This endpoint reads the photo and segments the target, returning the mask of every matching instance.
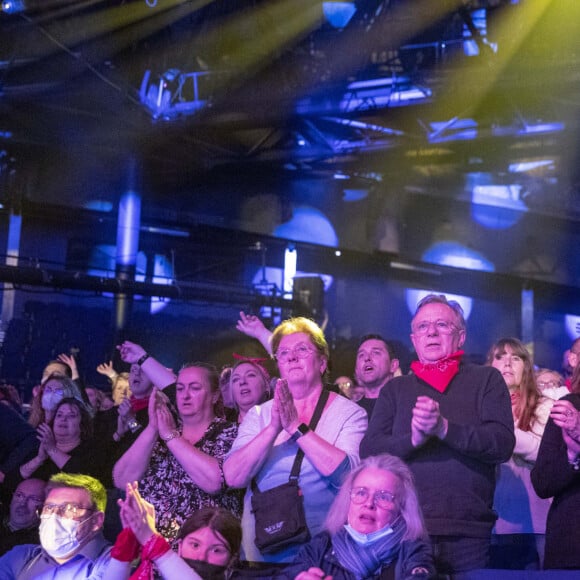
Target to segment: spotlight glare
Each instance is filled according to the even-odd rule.
[[[1,5],[2,11],[8,14],[12,14],[25,11],[25,6],[23,0],[4,0]]]

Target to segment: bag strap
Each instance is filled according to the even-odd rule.
[[[328,390],[324,386],[311,419],[309,426],[311,430],[315,431],[316,428],[330,394]],[[304,453],[301,448],[297,453],[290,473],[289,482],[293,483],[297,483],[302,461],[304,457]],[[252,492],[254,493],[259,490],[255,478],[252,478],[251,485]]]
[[[324,386],[311,419],[309,426],[312,431],[314,432],[320,419],[324,408],[329,397],[329,392]],[[304,457],[304,452],[300,447],[295,458],[293,466],[290,473],[289,482],[297,482],[301,467],[301,464]]]

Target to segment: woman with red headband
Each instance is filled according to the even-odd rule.
[[[240,357],[232,368],[229,380],[231,397],[237,413],[237,423],[241,424],[247,412],[256,405],[262,404],[270,398],[270,377],[265,367],[260,364],[262,359],[248,359]]]

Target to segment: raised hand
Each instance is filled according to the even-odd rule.
[[[79,378],[79,375],[77,366],[76,361],[74,356],[65,354],[66,353],[62,353],[57,356],[57,360],[69,366],[71,370],[71,377],[74,381]]]
[[[125,341],[121,344],[116,347],[120,354],[121,359],[125,362],[131,364],[137,363],[146,353],[145,349],[141,346],[135,343],[129,341]]]
[[[261,320],[256,315],[246,315],[242,310],[240,313],[240,318],[235,327],[241,332],[250,337],[257,339],[270,355],[271,353],[272,355],[270,339],[272,334],[271,331],[266,328]]]
[[[112,361],[108,361],[108,363],[106,362],[99,364],[96,369],[98,373],[106,376],[112,380],[117,376],[117,374],[113,367]]]
[[[240,318],[236,325],[237,330],[238,330],[247,336],[260,340],[264,334],[269,332],[264,325],[260,318],[254,315],[246,314],[242,311],[240,311]]]

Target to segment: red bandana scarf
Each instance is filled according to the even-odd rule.
[[[171,549],[166,539],[159,534],[154,534],[143,546],[141,554],[141,561],[138,567],[132,575],[131,574],[130,580],[153,580],[154,576],[154,566],[153,562],[158,558],[166,553]]]
[[[133,396],[130,397],[130,402],[132,410],[135,413],[148,407],[149,399],[149,397],[141,398],[137,398]]]
[[[415,375],[421,379],[441,393],[444,393],[451,381],[458,372],[461,359],[465,351],[459,350],[447,357],[431,364],[425,364],[418,361],[411,362],[411,368]]]

